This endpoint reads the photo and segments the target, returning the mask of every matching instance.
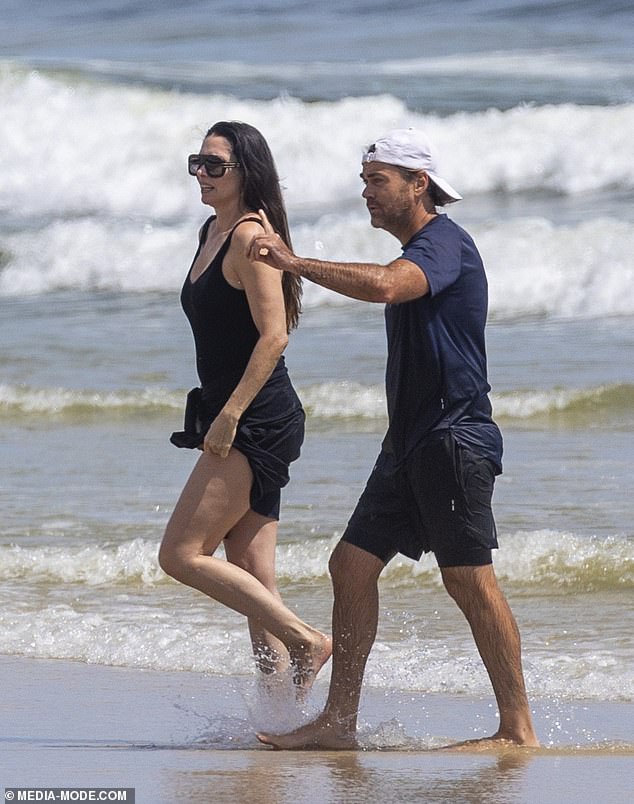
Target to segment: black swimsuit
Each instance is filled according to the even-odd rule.
[[[182,289],[181,302],[192,328],[196,349],[197,368],[202,388],[196,396],[195,411],[188,410],[186,417],[186,434],[190,436],[189,447],[200,446],[210,426],[241,379],[259,336],[250,312],[245,292],[234,288],[226,280],[222,271],[222,264],[229,247],[234,227],[209,266],[195,281],[191,281],[191,267]],[[289,482],[288,465],[299,456],[304,434],[304,411],[289,378],[282,355],[271,375],[240,419],[233,446],[247,457],[254,477],[250,500],[252,510],[275,519],[279,518],[280,489]],[[192,267],[205,241],[212,218],[205,223]],[[193,426],[197,434],[190,433]]]

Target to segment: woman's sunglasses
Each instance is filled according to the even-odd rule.
[[[188,171],[190,175],[195,176],[200,168],[204,168],[208,177],[213,178],[218,178],[223,176],[228,169],[240,166],[238,162],[224,162],[218,159],[218,157],[206,156],[198,154],[193,154],[188,156]]]

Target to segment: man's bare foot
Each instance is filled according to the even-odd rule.
[[[501,748],[540,748],[540,743],[532,732],[524,738],[518,738],[514,739],[509,736],[505,736],[499,732],[489,737],[466,740],[445,746],[442,750],[486,751],[493,750],[498,750]]]
[[[316,640],[309,645],[303,645],[297,649],[289,649],[293,671],[293,682],[297,689],[304,695],[311,689],[317,675],[332,654],[332,643],[330,637],[324,634],[318,633]]]
[[[354,750],[358,748],[354,733],[350,733],[341,723],[334,724],[326,715],[322,714],[315,720],[287,734],[277,735],[262,733],[256,735],[259,741],[278,750]]]

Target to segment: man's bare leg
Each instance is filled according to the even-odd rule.
[[[496,741],[509,741],[523,746],[538,747],[539,743],[534,731],[526,693],[521,661],[521,646],[519,630],[510,608],[498,584],[492,565],[442,568],[441,572],[446,589],[462,611],[469,622],[476,644],[491,681],[500,713],[500,724],[498,730],[489,740]]]
[[[285,735],[257,734],[260,741],[279,749],[318,749],[342,750],[357,748],[356,731],[361,689],[366,663],[376,635],[379,607],[378,578],[385,565],[377,557],[355,546],[340,541],[333,552],[330,562],[334,593],[333,620],[333,662],[329,693],[325,709],[316,720]]]

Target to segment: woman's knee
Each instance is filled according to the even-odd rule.
[[[182,580],[190,568],[192,563],[183,552],[173,545],[163,542],[159,550],[158,559],[159,565],[164,572],[171,577],[177,580]]]
[[[160,567],[167,575],[172,576],[175,568],[174,556],[172,551],[163,544],[159,547],[158,562]]]

